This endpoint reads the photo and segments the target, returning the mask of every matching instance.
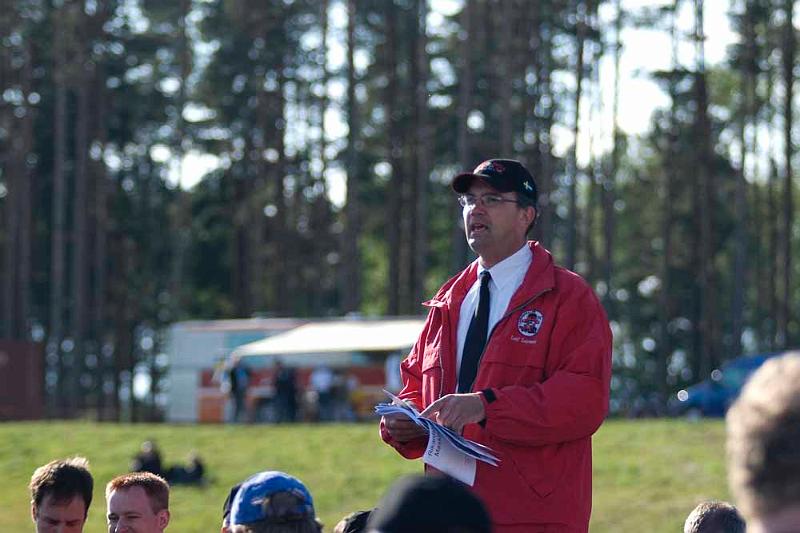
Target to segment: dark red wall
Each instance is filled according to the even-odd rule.
[[[43,345],[34,343],[0,339],[0,420],[28,420],[43,418],[44,408]]]

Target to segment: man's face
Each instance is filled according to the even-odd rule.
[[[169,522],[169,510],[164,510],[154,513],[149,499],[144,489],[138,485],[128,488],[114,491],[109,495],[107,503],[107,520],[109,533],[161,533],[167,526]]]
[[[77,495],[67,501],[55,501],[49,494],[44,496],[38,508],[33,504],[31,510],[37,533],[82,533],[87,511],[85,503],[82,497]]]
[[[472,250],[479,256],[482,265],[488,268],[516,252],[525,243],[527,229],[535,214],[534,208],[522,208],[516,202],[516,195],[512,192],[502,193],[492,188],[481,180],[475,178],[466,194],[480,199],[486,195],[496,196],[508,201],[500,202],[491,207],[485,207],[479,199],[474,207],[465,207],[462,212],[467,242]]]

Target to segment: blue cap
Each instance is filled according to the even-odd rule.
[[[242,484],[238,484],[231,488],[231,489],[223,504],[223,525],[227,527],[230,525],[230,516],[232,504],[235,497],[241,485]]]
[[[265,471],[252,476],[242,483],[234,498],[231,508],[230,525],[245,525],[263,521],[276,522],[285,522],[310,518],[314,518],[315,514],[311,494],[301,481],[294,477],[279,471]],[[293,495],[297,500],[289,499],[293,504],[288,507],[284,505],[275,505],[279,502],[273,497],[279,494]]]

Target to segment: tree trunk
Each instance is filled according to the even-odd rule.
[[[248,227],[246,246],[249,265],[246,285],[251,301],[250,314],[266,308],[282,314],[288,302],[281,301],[283,289],[277,286],[288,284],[281,268],[289,251],[276,246],[270,247],[267,237],[267,226],[275,226],[274,237],[276,241],[282,238],[284,211],[269,219],[264,214],[264,205],[277,201],[271,190],[277,189],[279,176],[272,162],[266,161],[263,154],[268,147],[268,140],[275,137],[272,105],[275,95],[261,87],[256,87],[255,130],[259,133],[249,136],[248,143],[250,147],[244,160],[245,173],[251,192],[245,203],[243,215]],[[274,298],[270,303],[267,294],[272,294]],[[273,268],[266,267],[271,264]]]
[[[621,35],[624,15],[621,0],[615,0],[615,6],[616,14],[614,26],[614,50],[613,54],[614,66],[614,81],[612,111],[612,138],[611,167],[606,174],[602,190],[603,228],[603,279],[605,286],[605,292],[603,296],[604,306],[609,316],[616,317],[613,295],[612,274],[614,270],[614,247],[616,184],[622,147],[622,142],[619,124],[620,66],[622,48]]]
[[[427,27],[426,22],[428,13],[427,0],[417,0],[418,37],[416,43],[416,58],[418,77],[415,89],[417,116],[416,133],[417,182],[416,191],[414,250],[414,277],[411,314],[419,314],[419,305],[426,297],[425,285],[428,259],[428,215],[429,177],[431,165],[431,146],[433,139],[429,116],[427,85],[429,76]]]
[[[714,238],[714,216],[716,204],[715,199],[716,190],[714,172],[712,165],[712,156],[710,120],[708,114],[708,98],[704,51],[704,27],[703,16],[704,4],[703,0],[695,0],[697,69],[695,73],[695,85],[697,108],[696,125],[699,144],[698,165],[700,188],[700,276],[702,352],[701,374],[705,376],[718,366],[716,320],[716,296],[714,267],[713,263],[716,249]]]
[[[769,319],[770,325],[769,350],[776,350],[782,347],[779,335],[779,320],[781,300],[779,296],[780,248],[780,212],[778,208],[778,190],[780,177],[777,162],[771,159],[771,164],[768,188],[768,204],[770,211],[774,216],[769,216],[770,232],[769,240],[770,246],[770,270],[772,274],[768,276],[769,284]]]
[[[248,202],[250,192],[245,174],[242,170],[232,167],[230,179],[234,181],[233,203],[230,208],[232,212],[233,229],[232,250],[232,274],[233,297],[236,317],[250,317],[253,311],[251,293],[249,285],[250,277],[249,248],[248,244],[250,236],[248,230],[247,220]]]
[[[523,64],[526,71],[532,71],[534,76],[534,82],[527,91],[527,96],[524,101],[525,119],[523,130],[523,137],[532,137],[532,142],[527,144],[527,157],[531,172],[535,179],[539,190],[539,206],[537,206],[537,218],[541,219],[541,209],[544,202],[543,187],[543,148],[545,140],[545,135],[543,131],[541,114],[543,66],[541,42],[543,38],[542,31],[542,10],[528,10],[525,23],[529,31],[518,36],[521,42],[518,46],[526,58]],[[535,225],[529,237],[541,240],[541,223]]]
[[[180,0],[177,52],[180,72],[179,88],[176,99],[175,134],[172,144],[173,153],[178,165],[178,184],[176,195],[175,207],[172,218],[173,229],[172,234],[174,240],[170,281],[171,310],[173,319],[177,320],[184,316],[185,300],[184,280],[186,267],[186,256],[191,236],[191,200],[188,192],[183,189],[182,177],[185,151],[184,146],[188,139],[183,112],[187,102],[187,90],[188,80],[191,73],[191,45],[187,30],[188,18],[191,8],[191,0]]]
[[[23,340],[30,340],[30,331],[32,294],[31,279],[33,235],[33,196],[36,167],[29,160],[29,155],[35,151],[35,142],[34,131],[36,116],[36,106],[26,105],[26,113],[22,119],[21,138],[23,150],[19,175],[21,179],[19,190],[19,212],[20,216],[19,227],[17,280],[17,313],[13,330],[14,337]],[[24,44],[24,61],[21,74],[21,84],[24,95],[29,95],[33,90],[33,63],[32,46],[29,41]]]
[[[422,222],[417,213],[418,183],[423,171],[418,168],[418,158],[416,141],[419,131],[419,110],[417,106],[417,91],[426,84],[420,80],[417,45],[419,40],[418,0],[414,1],[401,11],[402,17],[401,29],[404,33],[403,41],[408,75],[404,81],[402,108],[405,112],[401,113],[402,121],[401,127],[403,143],[402,159],[403,163],[401,212],[410,215],[400,217],[401,239],[400,304],[399,308],[400,314],[410,314],[416,306],[414,301],[416,278],[416,239],[417,225]]]
[[[8,338],[15,338],[17,284],[19,260],[19,253],[21,193],[20,188],[22,180],[19,176],[20,167],[17,163],[19,146],[19,139],[15,139],[11,144],[7,167],[8,171],[5,179],[6,195],[5,202],[6,207],[5,216],[5,238],[6,242],[4,262],[3,297],[3,314],[6,319],[2,335]]]
[[[101,161],[94,164],[94,260],[94,278],[92,304],[94,338],[96,342],[99,381],[97,391],[97,421],[107,420],[105,382],[108,376],[109,363],[105,350],[106,344],[110,342],[107,329],[107,299],[106,295],[107,283],[108,241],[109,214],[107,203],[108,195],[108,179],[105,166]],[[101,72],[95,79],[95,89],[98,94],[95,129],[99,146],[105,148],[107,141],[107,129],[104,119],[108,109],[107,96],[104,85],[105,77]]]
[[[460,43],[458,88],[457,121],[457,148],[459,171],[471,171],[476,163],[473,157],[468,121],[470,111],[472,107],[472,95],[474,90],[473,65],[473,52],[474,20],[475,0],[466,0],[460,16],[463,34],[459,35]],[[453,216],[454,222],[451,239],[453,252],[451,271],[461,270],[468,261],[469,253],[465,237],[461,210],[457,203],[453,202]]]
[[[578,143],[580,132],[580,113],[584,73],[584,53],[587,28],[586,17],[586,11],[578,15],[576,31],[576,58],[575,75],[576,85],[573,102],[573,144],[569,160],[570,172],[568,190],[568,203],[566,268],[574,271],[577,261],[577,253],[579,218],[577,199],[577,192],[579,176],[578,153]],[[582,9],[588,9],[585,4]]]
[[[767,132],[767,144],[766,151],[769,155],[767,174],[768,178],[767,189],[767,201],[766,220],[768,236],[767,240],[768,246],[766,254],[768,271],[766,276],[768,284],[767,297],[767,328],[768,350],[775,350],[777,346],[778,293],[779,261],[779,212],[777,204],[777,190],[779,178],[777,163],[773,156],[776,152],[774,145],[775,141],[772,131],[768,127]],[[772,69],[768,69],[766,73],[766,91],[765,100],[767,104],[765,120],[767,124],[773,124],[775,120],[776,110],[772,102],[775,78]]]
[[[325,125],[325,116],[329,107],[328,90],[330,75],[327,64],[328,36],[329,26],[328,22],[329,0],[321,0],[319,10],[321,41],[319,51],[320,84],[322,88],[317,102],[318,110],[318,127],[320,132],[318,142],[318,157],[320,162],[317,186],[320,191],[311,208],[311,230],[314,235],[328,235],[330,226],[328,215],[329,210],[328,191],[326,176],[328,168],[328,160],[326,152],[328,148]],[[322,310],[329,306],[327,281],[330,276],[331,265],[329,258],[328,238],[323,245],[317,248],[322,252],[323,259],[316,261],[316,265],[320,286],[311,293],[311,309]]]
[[[397,9],[393,1],[386,1],[384,6],[386,30],[384,63],[388,78],[384,94],[385,98],[386,119],[388,135],[388,158],[391,168],[391,173],[386,191],[387,203],[385,226],[388,257],[388,292],[387,311],[388,315],[396,315],[400,313],[402,256],[401,251],[402,242],[401,238],[402,224],[400,215],[403,201],[404,172],[402,163],[403,139],[400,122],[399,97],[399,77],[397,59],[398,28]]]
[[[360,188],[359,183],[361,166],[359,161],[360,123],[355,91],[356,87],[356,75],[354,61],[355,50],[356,0],[347,0],[348,17],[347,30],[347,92],[346,113],[349,126],[346,157],[347,165],[347,185],[343,249],[344,277],[343,281],[342,308],[345,313],[359,311],[361,304],[361,261],[359,247],[361,228]]]
[[[778,320],[778,347],[784,350],[791,341],[788,336],[789,332],[790,312],[792,300],[792,278],[791,274],[792,262],[793,191],[793,162],[794,144],[792,139],[795,54],[795,28],[793,22],[793,14],[794,0],[784,0],[784,21],[782,52],[782,70],[784,89],[783,111],[784,141],[784,179],[782,195],[783,203],[783,211],[781,243],[782,270],[781,293]]]
[[[81,378],[85,370],[86,329],[88,322],[87,286],[89,273],[88,250],[88,158],[89,144],[88,137],[89,115],[89,84],[92,77],[83,53],[83,43],[80,43],[76,64],[81,77],[77,82],[77,104],[74,140],[75,144],[74,201],[72,215],[73,241],[72,267],[71,271],[72,277],[71,285],[72,295],[71,332],[73,340],[73,370],[70,391],[73,398],[71,404],[80,409],[85,407],[85,396],[82,389]]]
[[[67,105],[66,66],[65,50],[63,46],[56,46],[54,50],[54,118],[54,146],[52,207],[50,289],[50,312],[48,338],[48,351],[58,356],[57,389],[51,411],[52,416],[57,405],[61,417],[71,414],[68,410],[66,385],[70,378],[70,370],[65,363],[61,348],[64,332],[64,300],[66,273],[66,245],[65,241],[67,200],[66,181]],[[58,13],[55,18],[56,24],[56,42],[64,42],[66,31]]]
[[[589,73],[587,95],[589,101],[588,112],[588,144],[587,148],[588,158],[586,169],[586,175],[588,183],[588,196],[585,202],[585,210],[582,241],[581,247],[584,259],[582,272],[589,283],[594,287],[598,279],[598,253],[595,245],[596,239],[598,216],[601,212],[602,200],[602,186],[598,172],[598,164],[595,153],[595,130],[591,125],[595,123],[599,114],[599,110],[602,106],[603,93],[601,89],[599,63],[600,55],[599,44],[592,46],[592,41],[589,37],[588,64]],[[597,6],[593,1],[589,0],[586,4],[585,24],[587,25],[587,32],[592,32],[594,28],[598,27],[597,14]]]
[[[663,393],[667,390],[668,367],[673,349],[673,342],[670,326],[673,317],[674,301],[672,281],[673,233],[674,221],[674,205],[676,194],[675,187],[677,183],[677,161],[679,127],[677,116],[677,72],[680,67],[678,53],[677,13],[680,0],[675,0],[671,13],[670,37],[672,48],[672,74],[669,81],[669,93],[671,100],[668,137],[668,151],[664,163],[664,183],[662,197],[662,232],[663,250],[660,267],[661,283],[659,298],[659,332],[660,336],[657,378]],[[617,6],[620,7],[620,0],[617,0]]]
[[[276,67],[278,74],[278,85],[275,92],[271,94],[271,112],[274,119],[274,132],[275,144],[278,158],[273,167],[271,175],[275,184],[274,195],[274,200],[277,207],[277,214],[273,221],[278,225],[278,232],[275,239],[278,252],[275,264],[276,281],[275,292],[278,304],[277,308],[282,316],[287,316],[290,308],[291,287],[296,287],[296,274],[290,266],[296,254],[296,249],[292,241],[292,237],[295,233],[295,213],[291,212],[286,193],[284,178],[287,174],[287,159],[285,143],[285,122],[281,118],[286,116],[285,111],[285,89],[286,85],[285,66],[282,61]],[[255,216],[263,216],[259,209]]]
[[[499,153],[501,157],[510,157],[514,153],[512,144],[513,126],[512,118],[513,114],[512,105],[512,83],[516,75],[515,62],[516,55],[512,49],[512,32],[508,30],[508,24],[514,20],[514,10],[513,0],[501,0],[500,4],[495,11],[495,27],[498,34],[500,52],[497,63],[497,76],[498,92],[500,96],[498,104],[500,109]]]
[[[741,340],[743,328],[744,300],[748,284],[746,279],[748,238],[747,230],[749,218],[747,202],[747,179],[748,149],[754,149],[754,138],[748,137],[748,128],[753,112],[755,91],[753,85],[755,73],[755,39],[750,2],[745,2],[743,18],[744,57],[741,71],[742,103],[740,111],[740,163],[740,170],[736,175],[736,183],[734,201],[734,210],[737,214],[734,230],[734,282],[731,309],[731,342],[729,353],[740,354],[742,350]]]
[[[539,221],[534,231],[534,238],[546,246],[551,247],[554,226],[552,197],[555,186],[554,180],[555,164],[552,152],[553,144],[552,130],[555,123],[556,105],[556,97],[553,90],[552,78],[555,62],[553,46],[554,21],[550,12],[540,11],[542,17],[539,28],[538,48],[530,51],[540,56],[541,69],[537,79],[540,92],[540,102],[549,102],[549,105],[541,106],[540,138],[541,180],[537,175],[537,185],[539,189]]]
[[[3,326],[1,334],[8,338],[16,338],[17,307],[17,297],[20,238],[20,222],[22,202],[22,183],[25,179],[20,175],[25,166],[19,162],[24,160],[22,140],[19,136],[7,137],[7,147],[3,163],[6,195],[3,201],[5,208],[5,223],[2,231],[5,239],[3,283]],[[2,82],[7,82],[8,86],[15,85],[19,77],[10,60],[6,60],[4,52],[2,74],[8,73],[8,80],[3,76]],[[7,131],[16,130],[19,119],[9,105],[7,120],[4,125]],[[4,100],[0,98],[0,104],[5,107]],[[9,57],[14,52],[8,51]],[[9,47],[3,46],[3,51]]]
[[[583,267],[578,270],[585,278],[589,284],[594,286],[597,274],[597,256],[594,244],[595,240],[595,220],[597,211],[596,206],[600,205],[600,193],[593,155],[590,160],[586,168],[586,175],[588,188],[586,200],[586,205],[583,218],[583,229],[581,237],[581,244],[583,260],[579,265]],[[592,141],[590,139],[590,153]],[[591,121],[591,113],[589,119]]]
[[[13,270],[9,263],[12,252],[10,235],[8,231],[12,222],[12,205],[9,201],[10,192],[9,188],[10,177],[6,169],[6,178],[4,182],[4,198],[0,199],[0,220],[4,221],[4,225],[0,230],[0,255],[2,267],[0,273],[0,335],[8,336],[13,312],[13,305],[11,297]],[[1,46],[0,51],[0,88],[12,85],[10,60],[12,53],[9,46]],[[0,34],[8,34],[16,24],[15,17],[15,10],[10,9],[0,12]],[[12,114],[9,103],[0,98],[0,128],[9,132]],[[9,163],[12,152],[7,139],[0,141],[0,168],[9,169]]]

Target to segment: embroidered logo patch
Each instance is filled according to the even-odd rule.
[[[501,174],[505,172],[505,166],[495,161],[487,160],[482,163],[475,168],[474,173],[476,174],[483,173],[487,173],[487,171]]]
[[[523,312],[518,321],[518,329],[521,334],[528,337],[535,336],[539,331],[543,322],[543,314],[537,310]]]

